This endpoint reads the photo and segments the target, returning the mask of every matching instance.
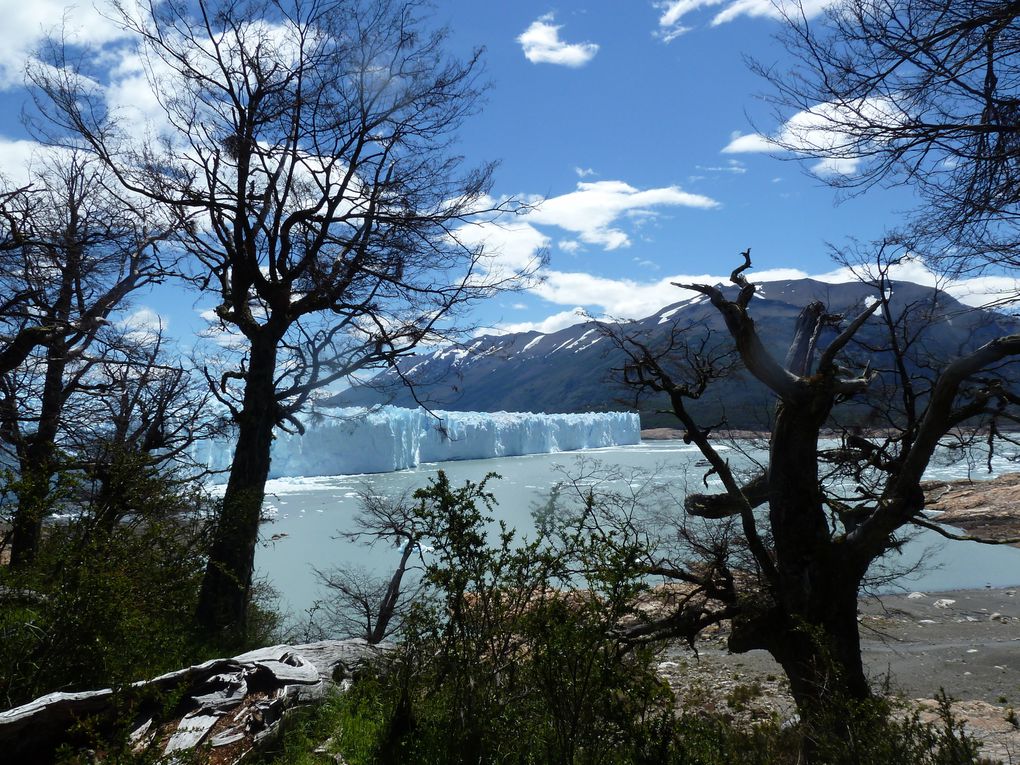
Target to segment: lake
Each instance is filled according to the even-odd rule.
[[[680,441],[650,441],[638,445],[517,457],[424,464],[409,470],[382,474],[273,480],[267,485],[266,514],[273,519],[262,527],[263,540],[256,554],[257,575],[268,580],[279,592],[282,609],[298,616],[321,595],[313,569],[355,565],[380,574],[389,574],[399,557],[398,549],[380,545],[370,548],[338,538],[339,532],[351,529],[350,520],[358,509],[362,492],[393,497],[424,485],[442,468],[455,485],[479,480],[491,471],[503,476],[488,486],[499,502],[495,517],[525,533],[532,528],[531,509],[547,500],[551,488],[569,472],[577,472],[579,460],[599,460],[604,464],[656,472],[656,479],[683,489],[687,482],[699,488],[705,468],[698,450]],[[898,568],[924,558],[924,569],[899,583],[901,588],[927,591],[1020,585],[1020,549],[948,541],[931,531],[921,531],[892,562]],[[941,455],[925,474],[929,478],[988,477],[983,468]],[[733,465],[743,465],[761,453],[749,448],[749,457],[733,449],[729,454]],[[997,473],[1018,470],[1017,464],[996,456],[992,466]]]

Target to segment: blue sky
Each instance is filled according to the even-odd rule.
[[[767,278],[785,274],[784,268],[837,280],[826,243],[841,246],[851,237],[868,240],[899,222],[914,202],[909,190],[875,190],[837,205],[837,193],[823,182],[826,173],[855,171],[853,158],[818,165],[774,156],[757,130],[770,134],[782,128],[760,97],[770,86],[749,71],[745,56],[785,69],[791,62],[773,38],[779,27],[770,0],[564,0],[554,4],[524,0],[512,3],[439,0],[435,18],[450,27],[449,49],[460,56],[481,45],[490,87],[482,112],[465,124],[459,149],[473,163],[499,159],[494,194],[543,200],[534,213],[491,236],[490,245],[524,256],[541,247],[549,253],[544,283],[526,292],[498,298],[478,310],[477,321],[491,329],[555,329],[580,320],[574,309],[623,317],[647,315],[686,296],[668,283],[691,276],[728,274],[741,250],[752,246],[755,269]],[[29,52],[65,14],[81,40],[98,46],[116,40],[118,33],[88,1],[72,7],[58,0],[0,0],[5,22],[0,28],[0,170],[12,176],[31,148],[16,117],[27,97],[19,76]],[[140,320],[155,312],[176,332],[197,325],[197,311],[177,294],[165,291],[136,300]],[[974,283],[957,287],[960,295],[989,285]],[[928,279],[916,263],[903,275]],[[810,0],[807,12],[820,12],[825,0]]]

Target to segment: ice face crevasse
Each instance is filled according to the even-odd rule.
[[[423,462],[503,457],[640,443],[640,422],[637,414],[624,412],[566,414],[439,412],[385,406],[366,412],[362,409],[335,409],[327,412],[301,435],[277,432],[272,451],[271,478],[386,472],[414,467]],[[195,455],[215,469],[228,467],[232,449],[227,443],[209,444],[204,455]]]

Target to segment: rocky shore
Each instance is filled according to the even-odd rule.
[[[903,715],[917,711],[925,721],[936,721],[938,712],[936,696],[943,690],[953,698],[953,713],[971,735],[983,742],[982,756],[1004,763],[1020,763],[1020,591],[1019,587],[930,593],[906,592],[861,598],[858,615],[864,661],[876,689],[887,688],[900,702]],[[781,668],[763,650],[737,655],[726,652],[726,629],[707,637],[697,655],[680,645],[669,646],[660,659],[659,670],[677,694],[680,707],[713,710],[744,724],[767,719],[787,720],[795,710]],[[968,535],[1006,542],[1020,537],[1020,472],[982,481],[926,482],[923,486],[932,520]]]
[[[922,484],[926,499],[926,509],[939,514],[933,519],[942,524],[962,529],[972,535],[1005,542],[1009,541],[1016,546],[1020,545],[1020,473],[1007,473],[990,480],[968,481],[930,481]]]
[[[904,715],[917,710],[925,720],[934,721],[938,715],[935,698],[943,688],[954,700],[953,711],[969,733],[984,742],[982,754],[994,761],[1020,762],[1020,730],[1013,721],[1020,712],[1020,588],[926,593],[917,592],[867,597],[860,601],[859,614],[864,662],[876,690],[888,689],[899,702]],[[681,708],[714,711],[742,724],[771,719],[786,720],[792,716],[795,708],[780,667],[764,650],[742,654],[729,654],[725,647],[726,630],[720,630],[701,644],[697,655],[680,645],[671,645],[659,659],[659,672],[673,688]]]

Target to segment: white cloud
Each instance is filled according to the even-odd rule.
[[[582,243],[600,246],[607,251],[629,246],[631,238],[616,224],[622,216],[639,218],[659,207],[674,206],[708,209],[718,208],[720,203],[709,197],[684,191],[676,186],[640,190],[622,181],[600,181],[591,183],[579,182],[575,191],[546,199],[526,216],[530,224],[553,225],[574,233]]]
[[[527,59],[534,64],[545,63],[575,67],[580,67],[592,60],[599,50],[599,45],[591,42],[577,43],[567,43],[559,39],[560,25],[553,24],[554,14],[545,14],[535,21],[517,38]]]
[[[729,284],[729,276],[724,274],[673,274],[653,281],[643,282],[630,279],[614,279],[581,272],[547,271],[543,282],[532,289],[535,294],[556,305],[586,306],[593,312],[621,319],[634,319],[646,317],[663,307],[693,297],[692,293],[676,287],[673,283]],[[932,287],[938,286],[951,296],[968,306],[986,306],[1020,294],[1020,278],[992,275],[947,282],[930,271],[917,259],[905,258],[890,269],[890,277],[895,281],[912,282]],[[753,282],[761,284],[778,281],[808,278],[833,284],[857,281],[859,276],[846,267],[819,274],[810,274],[800,269],[780,268],[751,272]],[[557,313],[545,321],[561,321],[567,313]],[[533,322],[535,328],[544,322]]]
[[[168,322],[157,312],[147,307],[141,307],[122,319],[118,324],[128,339],[138,343],[155,343],[162,332],[166,329]]]
[[[572,254],[579,252],[587,245],[599,247],[608,252],[631,245],[630,236],[624,226],[636,228],[646,219],[667,207],[688,207],[698,209],[714,209],[720,204],[710,197],[686,192],[676,186],[671,186],[641,190],[621,181],[601,181],[591,183],[578,182],[574,191],[544,199],[523,196],[531,206],[518,215],[461,227],[456,233],[458,240],[468,246],[484,246],[484,266],[487,280],[498,278],[533,267],[552,244],[552,238],[539,228],[554,227],[570,233],[573,237],[556,242],[559,249]]]
[[[70,44],[101,46],[125,38],[126,32],[108,17],[112,9],[107,5],[86,0],[71,6],[64,0],[23,0],[3,4],[3,22],[0,26],[0,90],[22,86],[26,64],[48,35],[63,34]]]
[[[582,272],[547,271],[543,282],[532,289],[535,294],[552,303],[563,305],[582,305],[595,307],[607,315],[618,318],[640,318],[651,314],[659,307],[685,298],[676,287],[669,284],[669,278],[643,283],[628,279],[613,279]]]
[[[907,115],[894,100],[884,97],[874,97],[842,103],[822,103],[796,113],[771,136],[759,134],[735,134],[721,152],[729,154],[791,151],[820,159],[811,169],[817,175],[851,175],[857,172],[864,152],[907,120]]]
[[[584,179],[584,178],[597,175],[597,173],[594,169],[590,168],[583,168],[578,166],[574,168],[575,172],[579,178]]]
[[[746,134],[742,135],[738,133],[732,136],[730,141],[722,150],[723,153],[756,153],[776,151],[777,147],[773,140],[765,136],[758,134]]]
[[[589,317],[581,306],[574,309],[557,313],[537,322],[523,322],[502,324],[492,330],[487,330],[485,334],[506,334],[536,331],[546,334],[552,333],[568,327],[588,321]]]
[[[525,220],[521,220],[523,216],[507,221],[490,221],[462,226],[456,233],[457,240],[467,247],[483,247],[482,268],[485,273],[478,276],[487,283],[493,283],[516,274],[533,270],[550,244],[550,238]]]
[[[775,0],[664,0],[655,4],[661,11],[656,36],[668,43],[692,29],[685,21],[685,17],[705,9],[725,6],[711,17],[710,25],[714,27],[734,20],[742,16],[757,18],[782,19],[786,13],[803,14],[808,18],[816,16],[829,6],[835,4],[835,0]]]
[[[845,175],[849,176],[857,173],[860,163],[860,157],[830,157],[820,160],[810,167],[811,172],[819,176]]]
[[[31,174],[30,170],[34,160],[39,156],[43,148],[40,144],[29,140],[10,140],[0,136],[0,177],[13,186],[20,186],[25,185],[29,182]]]
[[[747,168],[741,161],[734,159],[728,159],[725,165],[709,166],[696,166],[697,169],[704,172],[717,173],[744,174],[747,173]]]

